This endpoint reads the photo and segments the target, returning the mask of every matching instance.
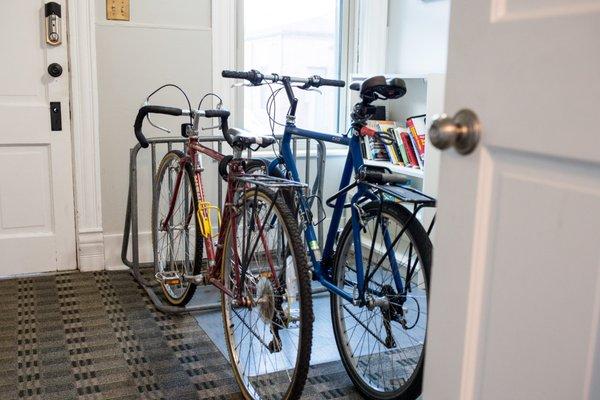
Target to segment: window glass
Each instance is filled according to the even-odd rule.
[[[339,0],[245,0],[244,5],[244,70],[256,69],[265,74],[273,73],[299,77],[307,77],[313,75],[334,79],[339,78],[340,46]],[[299,127],[326,132],[336,132],[338,127],[338,108],[340,89],[324,87],[321,94],[311,91],[294,90],[299,102],[296,115],[296,120]],[[246,129],[257,131],[270,130],[266,109],[266,102],[271,93],[270,88],[266,85],[260,88],[248,88],[244,90],[244,125]],[[277,121],[283,123],[289,105],[283,89],[277,97]],[[272,86],[274,91],[281,86]],[[281,132],[280,126],[275,132]]]

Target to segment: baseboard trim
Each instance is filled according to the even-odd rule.
[[[104,236],[101,231],[92,231],[90,232],[80,232],[78,235],[78,244],[79,268],[82,272],[105,270],[105,265],[104,240]]]
[[[106,270],[119,270],[127,267],[123,263],[121,260],[121,253],[123,236],[122,232],[118,234],[104,234],[104,259]],[[150,231],[145,232],[139,232],[139,254],[140,262],[149,262],[153,261],[152,240],[152,236]],[[129,243],[128,259],[131,260],[131,242]]]

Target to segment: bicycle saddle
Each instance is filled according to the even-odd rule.
[[[377,99],[383,99],[383,100],[400,98],[406,94],[406,83],[401,78],[391,78],[387,79],[383,76],[374,76],[363,81],[362,83],[358,82],[353,82],[350,86],[351,90],[359,91],[362,99],[369,101],[373,101]]]
[[[240,150],[244,150],[248,148],[253,145],[256,145],[262,148],[270,147],[277,140],[272,136],[264,136],[255,134],[243,129],[239,128],[229,128],[228,131],[232,138],[232,144],[235,148]]]

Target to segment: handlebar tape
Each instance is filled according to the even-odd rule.
[[[205,117],[208,118],[217,118],[217,117],[221,119],[221,130],[223,134],[224,138],[225,138],[229,145],[233,145],[233,139],[229,133],[228,122],[228,117],[230,116],[230,112],[226,110],[205,110]]]
[[[137,139],[140,144],[143,148],[147,148],[149,144],[147,140],[142,131],[142,127],[144,118],[150,113],[159,114],[178,116],[182,116],[182,110],[178,108],[160,106],[148,105],[140,108],[136,117],[134,125],[134,132]]]

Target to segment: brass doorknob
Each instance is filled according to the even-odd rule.
[[[468,109],[461,109],[453,118],[443,114],[438,118],[433,121],[429,130],[429,137],[433,145],[440,150],[444,150],[453,145],[457,152],[464,155],[471,153],[478,144],[481,133],[481,127],[477,115],[472,111]]]

